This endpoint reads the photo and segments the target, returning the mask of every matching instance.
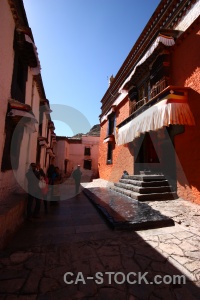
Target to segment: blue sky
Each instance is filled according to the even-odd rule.
[[[73,115],[77,122],[81,121],[79,112],[87,119],[91,127],[99,122],[99,116],[101,112],[101,100],[105,93],[108,87],[108,79],[111,75],[115,76],[126,58],[137,39],[159,3],[159,0],[59,0],[23,0],[29,24],[32,30],[40,61],[42,67],[41,72],[46,95],[53,107],[57,104],[70,107],[69,111],[79,111]],[[54,120],[56,128],[56,135],[71,136],[79,132],[85,133],[86,128],[80,124],[77,128],[72,128],[70,122],[61,120],[57,116]]]

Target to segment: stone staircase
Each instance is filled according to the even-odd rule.
[[[143,175],[123,175],[119,182],[110,187],[110,189],[116,192],[123,194],[132,198],[139,201],[151,201],[156,200],[154,201],[165,200],[173,200],[178,198],[177,193],[173,191],[172,186],[170,186],[168,181],[164,175],[147,175],[141,174]]]

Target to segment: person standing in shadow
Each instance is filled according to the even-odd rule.
[[[40,171],[40,177],[39,186],[41,190],[41,193],[44,205],[45,213],[46,215],[48,212],[48,200],[47,198],[49,189],[48,188],[48,178],[43,171]]]
[[[36,164],[35,163],[31,163],[29,167],[29,169],[26,174],[27,182],[28,180],[28,193],[27,212],[27,218],[30,219],[31,217],[35,218],[39,218],[40,206],[40,201],[41,197],[39,185],[39,173],[36,168]],[[34,201],[35,201],[35,206],[33,214],[32,212],[32,206]]]
[[[53,185],[53,176],[55,171],[54,158],[51,160],[51,163],[48,168],[47,172],[48,182],[49,180],[49,185]]]
[[[80,165],[78,165],[76,169],[73,171],[72,176],[75,182],[75,195],[79,193],[80,184],[81,178],[82,173],[80,169]]]
[[[55,167],[55,170],[53,174],[53,190],[52,194],[51,205],[58,205],[60,200],[60,185],[62,182],[62,177],[60,172],[59,167]]]
[[[53,181],[53,177],[55,172],[54,157],[53,159],[52,157],[51,162],[47,170],[48,183],[49,191],[49,199],[51,202],[53,195],[53,186],[54,182]]]

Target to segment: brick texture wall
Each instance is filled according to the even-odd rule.
[[[172,60],[173,72],[173,81],[174,85],[189,87],[191,88],[188,99],[189,105],[195,119],[196,126],[185,126],[185,133],[175,136],[175,147],[177,155],[177,175],[178,195],[183,198],[200,204],[200,157],[199,153],[200,145],[200,88],[200,58],[199,54],[200,44],[200,25],[197,27],[193,28],[187,36],[175,49]]]
[[[103,143],[103,141],[107,134],[108,122],[107,120],[106,122],[102,123],[101,126],[101,131],[99,149],[99,172],[100,178],[102,178],[109,181],[116,182],[120,179],[124,170],[126,170],[131,174],[133,174],[133,156],[132,156],[130,151],[128,145],[119,146],[115,145],[113,152],[113,162],[111,165],[107,165],[107,153],[108,145],[107,143]],[[126,118],[128,117],[129,113],[129,103],[127,97],[120,105],[117,109],[116,114],[116,126]]]
[[[190,89],[188,99],[189,105],[195,119],[195,126],[185,126],[185,132],[176,136],[175,137],[176,162],[178,195],[183,198],[200,204],[200,157],[199,153],[200,145],[200,69],[200,58],[199,54],[200,44],[200,24],[198,26],[191,28],[189,33],[181,42],[176,44],[174,51],[172,53],[172,59],[171,63],[172,69],[172,81],[173,85],[183,87],[189,87]],[[106,120],[101,126],[99,166],[99,173],[101,178],[115,182],[118,181],[121,176],[124,169],[126,169],[130,174],[134,174],[133,165],[133,156],[130,151],[128,145],[116,146],[113,152],[113,165],[106,165],[107,151],[107,143],[103,143],[103,139],[106,137],[108,124]],[[118,109],[117,112],[117,125],[129,115],[129,106],[128,99],[125,99]]]

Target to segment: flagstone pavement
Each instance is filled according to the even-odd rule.
[[[24,300],[74,299],[133,300],[151,300],[166,299],[185,300],[200,299],[200,206],[181,199],[176,200],[149,202],[149,205],[163,214],[172,218],[175,222],[175,226],[154,229],[133,231],[134,230],[115,230],[109,227],[105,219],[83,193],[73,196],[74,186],[66,182],[61,188],[61,200],[59,205],[49,207],[49,213],[45,215],[42,206],[40,219],[26,221],[4,250],[0,251],[0,299],[5,300],[19,299]],[[83,183],[81,187],[87,189],[107,187],[109,182],[99,179],[89,183]]]

